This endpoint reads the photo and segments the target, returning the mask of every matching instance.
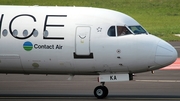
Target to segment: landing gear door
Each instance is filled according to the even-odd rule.
[[[76,29],[75,44],[75,53],[78,55],[89,55],[90,53],[90,32],[91,28],[87,26],[83,26],[81,27],[77,27]]]

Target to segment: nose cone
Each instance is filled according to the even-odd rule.
[[[159,41],[159,44],[158,42],[155,58],[155,62],[160,65],[162,66],[166,66],[171,64],[176,60],[178,56],[177,52],[174,47],[173,47],[168,43],[164,41]]]

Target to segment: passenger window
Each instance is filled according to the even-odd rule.
[[[118,36],[126,35],[131,34],[133,34],[124,26],[117,26],[117,30]]]
[[[115,26],[111,26],[108,31],[108,35],[112,37],[115,37],[116,35],[115,30]]]

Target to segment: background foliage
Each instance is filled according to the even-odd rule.
[[[180,42],[180,37],[175,37],[174,34],[180,34],[180,0],[0,0],[0,5],[31,5],[50,6],[77,6],[96,7],[105,8],[114,10],[122,12],[127,14],[131,16],[135,19],[147,29],[150,33],[162,38],[168,41],[175,41],[179,40]]]

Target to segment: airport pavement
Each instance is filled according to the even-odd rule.
[[[55,101],[59,100],[68,101],[76,100],[91,101],[98,100],[94,97],[93,93],[93,89],[100,84],[97,81],[97,77],[95,76],[75,76],[71,82],[67,80],[68,76],[66,75],[47,75],[49,76],[41,75],[25,75],[11,74],[7,75],[3,74],[0,74],[0,101],[35,101],[39,100],[42,101]],[[142,101],[154,100],[156,101],[161,100],[180,100],[180,77],[180,71],[176,70],[157,70],[154,75],[149,72],[136,74],[133,81],[121,82],[108,83],[104,84],[108,87],[109,91],[109,95],[105,100],[111,101],[112,100],[121,100],[125,101],[132,100],[138,100]]]
[[[73,101],[71,100],[77,101],[81,100],[82,101],[93,101],[98,100],[93,96],[93,91],[96,86],[100,85],[97,81],[97,76],[76,76],[70,81],[67,80],[69,76],[67,75],[32,75],[10,74],[8,75],[4,74],[0,74],[0,101],[56,101]],[[154,74],[151,74],[150,72],[135,74],[134,79],[133,81],[123,82],[106,83],[105,85],[108,87],[109,91],[109,95],[106,99],[100,100],[98,101],[102,101],[106,100],[111,101],[117,100],[128,101],[132,100],[141,101],[148,101],[155,100],[153,101],[166,100],[172,100],[176,101],[180,100],[180,77],[180,70],[175,70],[166,69],[162,70],[156,70]],[[180,53],[179,49],[180,43],[178,42],[171,42],[171,43],[178,51],[178,53]]]

